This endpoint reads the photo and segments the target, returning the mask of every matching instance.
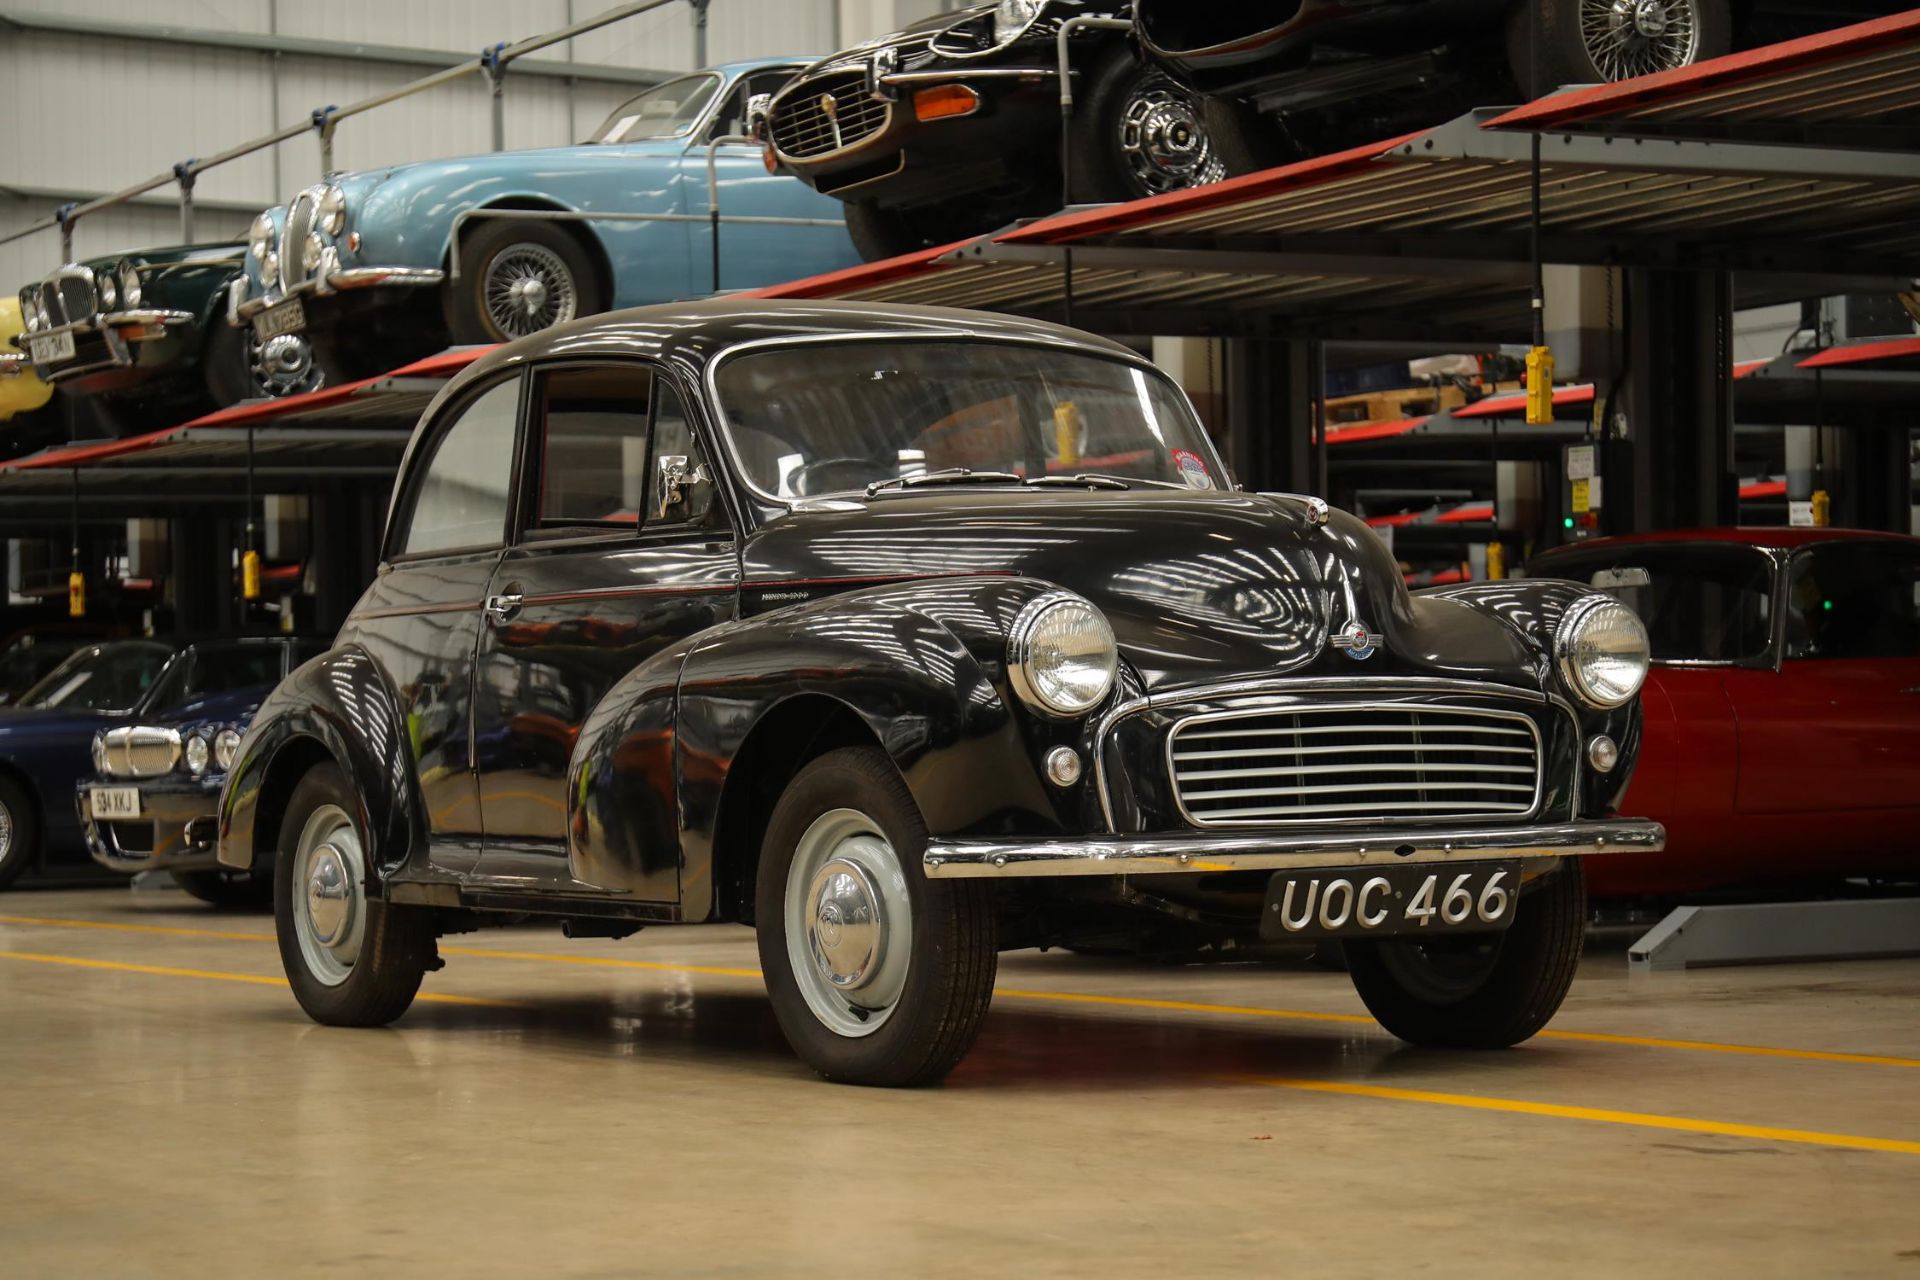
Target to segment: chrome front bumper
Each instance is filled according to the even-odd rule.
[[[320,297],[364,288],[388,286],[430,286],[439,284],[446,274],[439,269],[404,267],[366,267],[344,268],[335,266],[263,297],[244,298],[247,282],[244,278],[236,281],[229,299],[228,321],[237,325],[247,321],[255,314],[289,299],[309,296]]]
[[[107,359],[81,362],[78,355],[59,364],[42,367],[36,365],[45,380],[52,381],[108,367],[133,363],[128,344],[154,340],[163,334],[145,332],[156,327],[163,329],[194,323],[196,317],[192,312],[154,308],[139,308],[96,315],[83,320],[19,334],[13,339],[28,362],[32,364],[30,340],[65,333],[80,337],[99,334],[107,340]]]
[[[1611,819],[1511,827],[1423,828],[1415,831],[1273,832],[1232,835],[1185,833],[993,840],[981,839],[937,839],[922,856],[925,875],[931,879],[1187,874],[1247,870],[1293,870],[1659,852],[1666,845],[1663,825],[1649,820]]]

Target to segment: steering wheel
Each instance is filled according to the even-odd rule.
[[[873,460],[847,456],[837,456],[813,460],[793,469],[788,478],[794,494],[803,497],[853,489],[862,489],[873,480],[885,477],[876,475],[879,468]]]

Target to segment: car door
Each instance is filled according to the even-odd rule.
[[[486,588],[506,542],[523,382],[517,372],[481,386],[442,414],[419,448],[397,500],[384,559],[377,576],[340,635],[339,643],[361,645],[379,666],[397,696],[413,773],[425,810],[433,866],[456,873],[470,870],[477,859],[482,820],[471,746],[474,663]]]
[[[801,68],[797,65],[756,70],[738,78],[711,122],[686,147],[679,163],[684,206],[690,212],[710,215],[715,205],[709,194],[708,163],[712,151],[721,223],[718,284],[714,279],[713,235],[711,223],[691,223],[693,286],[699,292],[757,287],[855,265],[859,260],[844,225],[844,210],[839,200],[819,194],[793,176],[767,172],[762,146],[748,143],[714,143],[720,138],[745,136],[748,104],[752,96],[782,88]],[[770,218],[809,219],[818,225],[741,222],[734,218]]]
[[[706,452],[698,443],[683,388],[663,370],[639,361],[556,364],[535,371],[528,403],[528,465],[521,487],[520,535],[493,573],[488,619],[481,637],[474,724],[485,847],[479,870],[488,881],[530,888],[565,888],[571,881],[568,865],[569,766],[582,726],[613,683],[673,642],[729,619],[735,613],[739,567],[736,539],[709,482],[691,486],[684,503],[662,503],[661,474],[706,474]],[[678,899],[678,851],[670,823],[641,823],[655,835],[643,842],[638,879],[623,886],[639,898],[661,902]],[[655,795],[630,797],[633,805],[671,806],[671,770],[664,769]]]
[[[1920,547],[1903,541],[1847,540],[1817,544],[1794,553],[1785,571],[1783,658],[1778,672],[1744,672],[1728,686],[1739,727],[1740,757],[1737,807],[1750,813],[1920,809]]]

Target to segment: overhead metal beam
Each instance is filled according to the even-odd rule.
[[[1116,268],[1201,274],[1363,276],[1381,279],[1466,279],[1484,283],[1524,285],[1530,277],[1525,259],[1510,261],[1487,255],[1434,256],[1430,254],[1384,255],[1377,248],[1369,252],[1282,251],[1228,246],[1198,248],[1173,236],[1158,245],[1141,245],[1141,237],[1131,237],[1124,244],[1071,246],[1074,269]],[[942,261],[992,263],[1060,263],[1070,246],[976,242],[954,252]]]
[[[454,51],[282,35],[264,32],[226,31],[192,27],[79,19],[65,15],[0,11],[0,29],[50,34],[118,38],[149,44],[162,44],[430,68],[464,66],[472,61],[472,55]],[[521,58],[513,64],[514,74],[647,86],[661,83],[681,72],[554,59]]]

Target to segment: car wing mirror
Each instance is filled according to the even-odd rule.
[[[705,464],[694,465],[687,455],[660,455],[656,460],[656,477],[653,519],[665,521],[683,520],[694,521],[704,515],[711,502],[712,478]]]

